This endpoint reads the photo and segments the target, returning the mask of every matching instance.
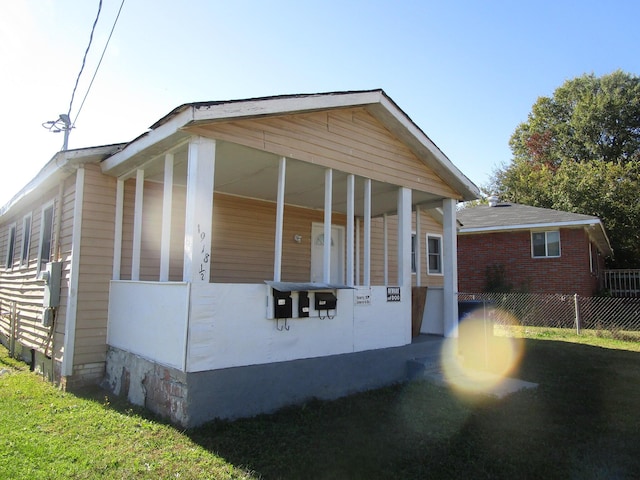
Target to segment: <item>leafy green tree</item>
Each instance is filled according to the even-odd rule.
[[[555,91],[552,97],[540,97],[533,106],[527,120],[517,127],[510,140],[513,161],[495,171],[490,187],[503,198],[514,202],[598,216],[602,219],[609,234],[615,256],[611,266],[640,269],[640,77],[617,71],[599,78],[592,75],[586,75],[567,81]]]

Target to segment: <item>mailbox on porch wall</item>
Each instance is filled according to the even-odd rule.
[[[319,311],[336,310],[337,306],[337,297],[333,293],[329,292],[315,292],[315,309]]]
[[[273,289],[274,305],[274,318],[281,319],[292,318],[292,299],[290,290],[285,292]]]
[[[310,303],[308,293],[307,291],[300,291],[298,294],[298,318],[304,318],[309,317],[309,311]]]

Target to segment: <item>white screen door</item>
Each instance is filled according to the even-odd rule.
[[[336,225],[332,225],[331,230],[331,248],[330,271],[330,284],[344,284],[344,227]],[[324,227],[322,223],[312,223],[311,253],[311,282],[323,282],[323,263],[324,241]]]

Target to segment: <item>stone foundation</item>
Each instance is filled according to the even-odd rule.
[[[122,396],[132,403],[144,407],[176,424],[186,426],[188,422],[186,373],[154,363],[141,357],[110,346],[107,351],[106,370],[102,386],[117,395]]]

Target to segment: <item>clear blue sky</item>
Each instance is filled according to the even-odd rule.
[[[635,0],[583,1],[545,0],[487,1],[382,1],[188,0],[126,0],[110,44],[85,105],[77,114],[122,0],[103,0],[103,9],[70,117],[77,120],[68,145],[74,148],[129,141],[145,131],[151,124],[181,103],[274,95],[382,88],[473,182],[482,187],[498,164],[511,161],[508,139],[539,96],[548,96],[566,80],[589,72],[601,76],[617,69],[640,75],[640,3]],[[0,206],[6,203],[62,146],[63,136],[46,131],[40,124],[66,112],[98,6],[98,0],[25,0],[0,2],[0,99],[4,111],[0,123],[4,155],[0,162]]]

